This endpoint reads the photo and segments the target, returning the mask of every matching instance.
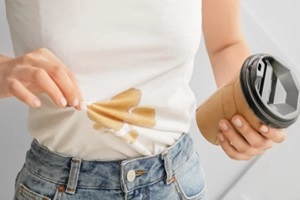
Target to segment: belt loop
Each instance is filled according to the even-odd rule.
[[[67,186],[66,193],[71,194],[75,194],[76,189],[77,185],[78,179],[81,163],[81,159],[73,158],[72,158],[71,162],[71,166],[68,181]]]
[[[166,178],[166,184],[168,185],[173,182],[173,172],[171,162],[169,155],[168,150],[164,151],[162,154],[162,158],[164,161],[164,166],[166,173],[167,177]]]

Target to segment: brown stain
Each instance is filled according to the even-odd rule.
[[[127,140],[126,141],[131,144],[135,142],[136,141],[139,134],[138,133],[136,130],[131,130],[127,133],[129,134],[126,134],[126,138]]]
[[[153,127],[156,123],[155,118],[155,110],[151,108],[143,107],[136,107],[131,111],[132,115],[131,122],[135,124],[136,125],[151,128],[149,127]]]
[[[98,124],[94,124],[93,127],[95,130],[99,130],[103,127],[102,126]]]
[[[128,124],[130,129],[125,135],[121,136],[123,140],[124,140],[131,144],[136,141],[138,135],[139,135],[137,131],[132,129],[133,125],[149,128],[155,126],[156,123],[155,118],[155,109],[148,107],[138,107],[142,97],[142,93],[139,89],[131,88],[112,97],[110,101],[96,102],[86,107],[88,108],[87,113],[89,118],[96,123],[93,127],[95,130],[99,130],[102,128],[112,129],[117,132],[121,130],[124,127],[125,123]]]

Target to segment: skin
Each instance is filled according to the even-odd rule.
[[[16,58],[10,58],[0,54],[0,98],[2,98],[14,96],[30,106],[37,108],[41,106],[41,102],[36,94],[41,93],[47,93],[59,107],[73,106],[77,109],[81,109],[81,103],[83,99],[75,77],[68,67],[51,52],[45,48],[40,48]],[[212,66],[217,86],[219,87],[226,83],[234,74],[238,72],[243,62],[250,54],[249,50],[241,32],[239,10],[239,0],[202,0],[203,24],[203,31],[206,45]],[[285,138],[285,134],[284,130],[274,129],[262,124],[260,130],[254,130],[242,116],[234,116],[231,121],[223,120],[220,121],[220,127],[222,131],[218,136],[221,146],[224,151],[230,158],[238,160],[248,160],[263,153],[267,149],[271,148],[274,143],[282,142]]]
[[[250,52],[248,48],[240,27],[240,0],[228,0],[224,1],[216,0],[202,0],[202,6],[203,32],[206,46],[212,67],[217,86],[220,87],[228,82],[240,69],[245,59],[250,56]],[[250,126],[248,122],[241,116],[238,115],[233,117],[230,121],[224,119],[219,122],[219,126],[222,131],[217,135],[221,146],[225,153],[231,158],[237,160],[249,160],[254,157],[261,154],[266,150],[272,147],[274,143],[278,143],[283,142],[286,136],[284,129],[276,129],[262,124],[258,131]]]
[[[46,48],[40,48],[16,58],[11,58],[0,55],[0,98],[14,96],[25,103],[34,108],[41,107],[41,100],[34,94],[41,93],[47,93],[59,107],[73,106],[80,110],[80,102],[82,102],[82,96],[74,74],[70,71],[68,67]]]

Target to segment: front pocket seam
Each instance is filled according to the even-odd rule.
[[[176,171],[174,171],[174,175],[176,179],[175,184],[176,189],[181,196],[186,200],[195,200],[200,197],[204,195],[206,190],[206,184],[205,184],[199,193],[191,197],[188,197],[185,192],[181,186],[180,180],[177,178],[178,172],[180,175],[180,170],[184,169],[184,168],[193,157],[193,156],[197,156],[197,151],[194,151],[191,155],[186,161],[183,165],[176,169]],[[203,174],[202,168],[201,170],[202,174]]]
[[[25,184],[20,183],[19,194],[27,198],[30,198],[31,200],[32,196],[40,198],[43,200],[51,200],[51,199],[43,195],[37,193],[31,190],[24,185]]]
[[[183,168],[185,167],[185,166],[192,157],[194,156],[195,152],[195,150],[188,159],[179,167],[175,170],[174,171],[174,175]]]
[[[179,181],[176,179],[175,185],[176,189],[181,196],[186,200],[196,200],[196,198],[200,197],[204,194],[202,193],[205,193],[206,188],[205,184],[201,191],[197,194],[191,197],[187,197],[184,191],[181,186]]]
[[[32,175],[37,177],[42,180],[47,181],[49,182],[57,185],[62,184],[62,185],[66,183],[61,182],[57,182],[45,177],[38,174],[31,169],[26,164],[25,167]]]

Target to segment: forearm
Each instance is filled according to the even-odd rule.
[[[0,63],[6,61],[10,59],[10,58],[4,55],[0,54]]]
[[[216,52],[212,53],[209,54],[210,60],[212,67],[215,79],[215,81],[218,87],[219,87],[225,84],[237,73],[238,73],[245,59],[250,55],[250,51],[245,41],[241,40],[240,42],[237,42],[222,49]]]
[[[203,32],[205,40],[207,51],[209,55],[215,78],[216,83],[219,88],[221,86],[230,80],[239,70],[243,62],[250,54],[250,52],[246,44],[242,31],[240,24],[240,0],[228,0],[224,1],[216,0],[202,0],[202,6]]]

